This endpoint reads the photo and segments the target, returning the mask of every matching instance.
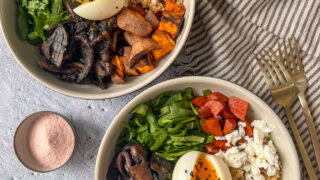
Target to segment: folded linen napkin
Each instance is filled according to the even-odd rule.
[[[281,118],[288,129],[290,129],[283,109],[273,99],[263,76],[257,64],[252,55],[267,47],[277,50],[277,42],[289,38],[296,37],[301,47],[303,61],[309,84],[309,87],[306,93],[307,99],[318,133],[320,132],[320,65],[320,2],[316,0],[245,0],[196,0],[196,12],[192,29],[183,51],[175,62],[176,70],[179,75],[201,75],[215,77],[227,80],[246,88],[264,100]],[[318,169],[303,112],[298,100],[296,100],[292,106],[292,111],[302,137],[317,174],[320,180],[320,174]],[[301,168],[303,173],[303,179],[307,179],[305,170],[300,159]]]

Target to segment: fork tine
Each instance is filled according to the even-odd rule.
[[[289,43],[290,57],[291,63],[293,67],[294,72],[297,72],[297,65],[295,60],[294,55],[293,49],[291,41],[293,40],[289,39],[288,41]]]
[[[272,78],[275,85],[276,86],[280,86],[280,84],[278,80],[277,81],[277,76],[274,72],[272,68],[272,66],[269,62],[265,57],[263,54],[264,53],[260,53],[261,58],[264,62],[265,66],[267,69],[271,77]]]
[[[270,88],[274,87],[273,86],[273,82],[272,79],[270,79],[269,75],[266,70],[262,63],[260,58],[255,54],[254,55],[256,60],[266,80],[266,81]]]
[[[263,50],[266,55],[269,59],[269,61],[271,64],[273,68],[278,76],[279,81],[280,79],[281,84],[285,84],[286,82],[286,80],[284,79],[282,74],[281,71],[280,72],[277,66],[274,62],[272,57],[271,57],[267,51]],[[269,53],[270,51],[273,55],[275,60],[276,58],[277,60],[277,57],[271,48],[269,48]]]
[[[292,80],[289,74],[286,69],[282,59],[281,58],[276,56],[275,52],[270,48],[269,49],[269,50],[273,55],[275,59],[275,60],[280,68],[283,74],[288,82],[291,82]]]
[[[289,56],[288,55],[286,42],[287,41],[283,40],[283,43],[285,55],[284,59],[286,63],[288,70],[289,74],[293,74],[292,73],[291,65],[289,61]]]
[[[281,49],[280,43],[278,41],[278,46],[279,56],[279,60],[284,64],[285,64],[284,61],[284,60]],[[274,52],[273,54],[275,54]],[[273,52],[273,51],[272,50],[272,52]]]
[[[302,72],[304,72],[304,69],[303,64],[301,58],[300,50],[298,42],[296,38],[294,38],[294,42],[296,55],[297,57],[297,61],[299,65],[299,70]]]

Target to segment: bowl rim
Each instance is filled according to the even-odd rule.
[[[77,141],[77,136],[75,130],[75,129],[69,120],[64,116],[58,113],[51,111],[39,111],[29,115],[21,121],[21,122],[16,129],[13,139],[13,146],[14,152],[17,158],[22,165],[28,169],[39,173],[46,173],[54,171],[61,168],[68,163],[76,151]],[[61,117],[68,125],[72,130],[74,138],[74,147],[71,154],[70,155],[64,163],[59,166],[56,167],[46,171],[43,171],[32,168],[26,163],[23,161],[22,160],[20,156],[18,155],[17,150],[16,144],[17,138],[16,136],[19,130],[27,120],[33,116],[35,116],[41,114],[45,114],[47,113],[52,113]]]
[[[284,134],[284,138],[289,140],[290,147],[293,147],[293,152],[294,156],[292,157],[292,161],[297,167],[297,175],[298,175],[297,179],[301,179],[301,173],[302,173],[299,162],[297,150],[294,143],[292,138],[290,135],[288,130],[283,123],[279,117],[271,107],[262,100],[262,99],[252,92],[232,82],[228,81],[218,78],[203,76],[184,76],[186,77],[181,77],[168,80],[157,84],[145,90],[138,95],[127,103],[119,112],[113,120],[107,129],[100,144],[98,152],[96,159],[95,168],[95,180],[99,180],[99,167],[102,160],[101,156],[105,153],[105,149],[102,147],[109,142],[107,140],[111,133],[117,126],[122,117],[126,115],[123,114],[127,111],[127,109],[134,105],[137,101],[141,101],[145,95],[162,87],[166,87],[174,83],[179,83],[183,82],[188,83],[203,81],[207,82],[214,81],[226,84],[226,86],[232,86],[237,88],[238,90],[248,94],[253,97],[257,103],[261,104],[266,107],[267,111],[271,112],[277,119],[278,123],[281,127],[279,128],[285,130]]]
[[[16,54],[16,50],[13,47],[12,42],[8,39],[8,35],[6,30],[4,27],[3,21],[4,15],[2,10],[4,1],[0,1],[0,28],[2,32],[3,36],[8,47],[15,59],[23,70],[39,83],[47,88],[64,95],[75,98],[90,100],[98,100],[118,97],[132,93],[144,87],[152,82],[164,73],[175,60],[181,51],[185,44],[187,40],[191,30],[195,13],[195,0],[190,0],[190,11],[189,18],[184,28],[186,33],[180,35],[181,39],[175,50],[170,54],[170,58],[168,58],[166,63],[165,63],[153,74],[148,79],[144,80],[129,88],[123,89],[121,91],[100,93],[93,94],[89,94],[81,92],[77,92],[72,90],[67,90],[58,86],[55,86],[38,77],[37,73],[34,73],[23,65],[23,64]]]

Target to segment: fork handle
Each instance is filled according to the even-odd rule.
[[[300,101],[301,105],[303,109],[306,120],[307,126],[311,137],[311,141],[313,146],[316,159],[319,170],[320,168],[320,146],[315,127],[312,116],[309,109],[308,104],[305,97],[304,93],[303,92],[298,94],[298,97]]]
[[[298,130],[295,122],[292,116],[290,109],[290,107],[284,107],[285,109],[289,124],[291,128],[293,134],[299,151],[305,166],[309,176],[310,180],[314,180],[318,179],[312,165],[307,152],[305,148],[304,144],[301,138],[300,134]]]

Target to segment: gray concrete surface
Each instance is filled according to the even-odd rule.
[[[102,100],[84,100],[68,97],[55,92],[43,86],[33,79],[25,72],[22,69],[15,60],[8,48],[1,32],[0,33],[0,105],[0,180],[52,180],[85,180],[94,178],[95,161],[99,146],[105,132],[115,116],[125,104],[142,91],[147,88],[162,81],[175,77],[174,69],[172,66],[160,77],[155,81],[144,88],[131,94],[117,98]],[[30,171],[21,164],[15,155],[13,147],[13,137],[16,129],[20,122],[27,116],[37,111],[42,111],[43,109],[60,113],[70,119],[76,130],[78,137],[78,142],[75,153],[70,161],[63,167],[55,171],[43,174]]]

